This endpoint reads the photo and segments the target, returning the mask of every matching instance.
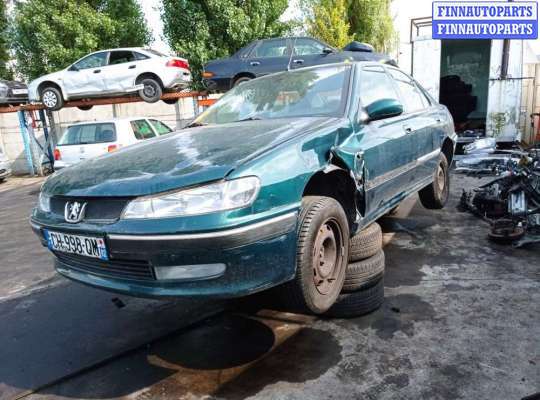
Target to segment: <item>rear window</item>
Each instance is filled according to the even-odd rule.
[[[116,141],[116,131],[113,123],[96,123],[94,124],[75,125],[69,127],[58,143],[58,145],[72,145],[91,144],[112,142]]]

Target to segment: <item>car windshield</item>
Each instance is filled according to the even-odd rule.
[[[204,112],[192,122],[191,126],[211,124],[221,124],[245,120],[319,116],[339,116],[343,115],[347,99],[350,66],[341,65],[294,71],[290,71],[249,81],[234,88],[226,94],[213,106]]]
[[[95,123],[93,124],[87,124],[70,126],[61,138],[58,143],[59,146],[64,145],[74,145],[89,144],[113,142],[116,141],[116,133],[114,123]]]

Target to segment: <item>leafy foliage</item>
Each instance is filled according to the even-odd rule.
[[[194,78],[195,86],[200,86],[200,79],[203,65],[211,59],[228,56],[255,39],[281,36],[289,32],[291,26],[278,20],[286,9],[288,4],[287,0],[163,0],[162,15],[164,23],[164,34],[170,45],[178,54],[188,58]]]
[[[12,79],[12,72],[9,67],[8,63],[10,59],[9,53],[8,32],[7,34],[8,25],[8,21],[6,11],[6,2],[0,2],[0,79]]]
[[[307,29],[308,34],[320,39],[334,47],[341,48],[347,44],[354,40],[354,34],[349,34],[350,26],[347,20],[347,5],[346,0],[322,0],[313,6],[312,15],[307,21],[308,28]]]
[[[18,71],[30,80],[45,74],[64,68],[84,55],[100,49],[148,44],[150,37],[141,12],[135,0],[88,0],[29,0],[16,3],[12,33],[13,45]],[[129,11],[124,15],[124,6]],[[120,20],[117,15],[123,15]]]
[[[391,0],[301,0],[301,6],[308,22],[308,33],[340,48],[352,39],[373,45],[377,51],[388,52],[392,50],[396,36],[390,11]]]

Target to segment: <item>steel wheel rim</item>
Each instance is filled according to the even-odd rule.
[[[156,90],[154,86],[150,84],[146,84],[144,87],[143,91],[146,96],[151,97],[155,95],[156,94]]]
[[[339,267],[341,263],[342,232],[338,223],[333,219],[328,219],[321,224],[314,242],[312,260],[313,278],[314,286],[320,294],[325,295],[329,294],[339,274]]]
[[[446,175],[444,170],[441,164],[440,163],[437,169],[437,178],[436,178],[438,190],[441,195],[445,193],[446,187]]]
[[[43,104],[49,108],[55,107],[58,101],[56,96],[53,92],[49,91],[47,91],[43,94],[43,98],[42,100]]]

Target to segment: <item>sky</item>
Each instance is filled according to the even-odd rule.
[[[432,7],[432,0],[393,0],[391,10],[395,22],[395,26],[399,33],[401,43],[409,43],[410,19],[412,18],[430,16]],[[163,25],[160,14],[159,7],[161,0],[138,0],[144,10],[145,16],[152,30],[154,40],[152,47],[164,52],[170,52],[170,49],[163,37]],[[300,17],[299,0],[289,0],[289,6],[281,19],[286,20]],[[529,41],[535,53],[540,56],[540,40]]]

